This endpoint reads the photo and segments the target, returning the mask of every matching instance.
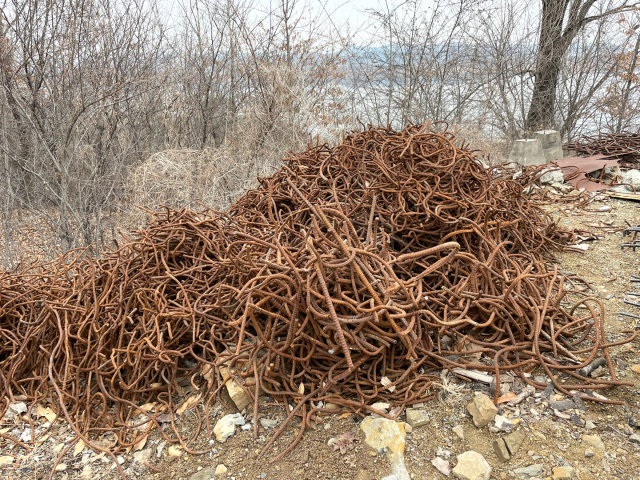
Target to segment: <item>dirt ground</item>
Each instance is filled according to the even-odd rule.
[[[438,455],[456,465],[456,456],[468,450],[475,450],[484,456],[493,469],[492,479],[518,478],[514,470],[534,464],[542,464],[543,472],[538,478],[552,477],[552,468],[567,463],[574,467],[576,479],[640,479],[640,446],[628,438],[632,434],[640,434],[640,375],[631,368],[640,365],[639,339],[631,343],[613,349],[612,356],[620,378],[634,384],[602,392],[607,398],[625,401],[623,406],[587,403],[587,410],[555,413],[542,393],[538,392],[516,407],[501,406],[506,416],[521,420],[518,427],[527,433],[524,444],[508,462],[500,462],[490,442],[504,433],[490,433],[488,426],[481,429],[474,427],[466,408],[475,390],[486,391],[487,386],[477,383],[462,383],[449,376],[448,386],[439,398],[423,406],[431,418],[431,423],[408,432],[405,456],[407,468],[413,479],[445,479],[430,463]],[[247,479],[325,479],[358,480],[380,479],[390,473],[388,460],[367,446],[357,420],[350,414],[339,413],[327,417],[312,430],[308,431],[294,451],[273,464],[270,459],[285,448],[296,436],[300,423],[291,425],[262,458],[258,459],[258,453],[274,431],[258,426],[259,438],[254,438],[253,431],[238,430],[226,443],[209,440],[205,427],[191,447],[194,451],[209,451],[205,454],[174,456],[167,445],[156,455],[163,438],[157,431],[152,433],[140,451],[151,449],[147,463],[159,471],[155,471],[133,459],[134,451],[119,457],[128,478],[188,480],[200,470],[225,465],[227,472],[214,478]],[[625,337],[619,332],[640,326],[634,318],[618,315],[622,310],[640,316],[640,308],[624,304],[624,298],[640,302],[640,297],[625,297],[625,292],[640,291],[640,283],[630,283],[631,275],[640,275],[640,251],[621,250],[620,246],[624,241],[621,229],[640,223],[640,202],[603,198],[584,209],[576,209],[572,203],[560,203],[546,207],[566,227],[592,232],[604,238],[585,242],[589,247],[586,252],[566,252],[560,255],[560,270],[577,274],[590,282],[595,296],[604,302],[606,309],[606,330],[609,341]],[[48,438],[31,454],[0,437],[0,459],[7,454],[17,457],[11,465],[0,466],[0,478],[15,480],[48,478],[55,460],[74,435],[68,426],[54,427]],[[61,468],[52,474],[52,479],[117,479],[119,475],[112,460],[86,449],[68,453],[60,460]],[[197,415],[193,409],[180,416],[177,424],[180,432],[193,436],[198,424]],[[348,432],[355,434],[353,448],[342,453],[327,444],[330,439]],[[3,420],[0,424],[0,433],[19,436],[27,425]],[[211,428],[222,415],[236,411],[218,404],[210,410]],[[284,419],[284,411],[279,407],[266,405],[261,415],[278,420]],[[605,451],[592,447],[583,440],[583,435],[599,435],[604,443]],[[458,425],[463,427],[464,440],[451,430]],[[36,433],[43,430],[43,418],[36,422]],[[594,456],[584,455],[588,449],[593,450]],[[516,379],[513,389],[521,388]]]

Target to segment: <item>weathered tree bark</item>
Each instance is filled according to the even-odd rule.
[[[606,10],[590,16],[589,12],[597,0],[542,0],[542,10],[538,48],[534,77],[534,87],[530,106],[524,128],[526,134],[537,130],[556,128],[555,119],[555,108],[557,88],[564,57],[572,42],[581,30],[589,23],[607,16],[627,11],[637,7],[639,3],[626,0],[622,1]]]

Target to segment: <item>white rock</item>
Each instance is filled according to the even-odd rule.
[[[278,420],[268,419],[270,418],[268,418],[263,417],[259,419],[260,424],[265,428],[267,429],[271,429],[275,428],[278,424]]]
[[[216,467],[215,471],[215,475],[218,476],[223,476],[227,474],[228,469],[224,464],[220,464]]]
[[[621,173],[621,183],[626,184],[626,188],[630,191],[634,191],[634,187],[637,192],[640,192],[640,170],[631,169]]]
[[[244,425],[245,423],[244,419],[240,413],[230,414],[226,415],[219,420],[216,424],[214,428],[214,432],[218,441],[224,442],[235,433],[235,429],[236,425]]]
[[[484,457],[480,453],[473,451],[467,451],[457,456],[458,463],[457,464],[452,471],[455,477],[461,480],[489,480],[492,469]]]
[[[540,178],[541,184],[550,185],[557,183],[560,184],[564,183],[564,176],[561,170],[555,167],[551,167],[546,169],[544,174]]]
[[[20,440],[23,442],[30,442],[32,439],[32,433],[31,428],[26,428],[22,433],[20,437]]]

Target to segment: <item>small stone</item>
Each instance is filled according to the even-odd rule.
[[[227,474],[228,470],[228,468],[223,464],[218,464],[214,472],[216,476],[223,476]]]
[[[455,477],[461,480],[489,480],[492,469],[484,457],[480,453],[473,451],[467,451],[457,456],[458,463],[452,471]]]
[[[552,408],[557,411],[562,412],[569,409],[575,409],[576,407],[575,403],[571,400],[563,400],[561,401],[550,401],[549,403]]]
[[[575,405],[576,405],[576,409],[580,410],[585,411],[587,410],[586,406],[584,402],[580,396],[581,395],[577,393],[575,393],[572,399]]]
[[[153,448],[149,448],[134,453],[133,458],[134,462],[141,463],[148,461],[152,454],[154,449]]]
[[[515,428],[517,424],[512,421],[506,417],[500,415],[496,415],[494,419],[495,425],[498,431],[502,431],[508,433],[512,432]]]
[[[640,444],[640,435],[636,434],[633,434],[629,436],[629,441],[636,444]]]
[[[537,477],[543,474],[543,468],[542,464],[534,464],[526,467],[520,468],[514,470],[515,475],[519,478],[526,479],[533,477]]]
[[[538,431],[534,431],[533,434],[535,436],[540,439],[540,440],[545,441],[547,440],[546,436],[542,433]]]
[[[408,424],[415,428],[423,426],[429,423],[430,420],[429,415],[426,411],[414,409],[409,407],[406,411],[406,419]]]
[[[390,404],[385,402],[377,402],[373,404],[370,407],[382,413],[387,413],[390,407]]]
[[[492,440],[492,445],[497,457],[500,461],[505,462],[510,459],[510,455],[508,450],[503,439],[501,438],[497,438]]]
[[[458,425],[454,427],[453,426],[452,431],[462,440],[464,440],[464,433],[462,425]]]
[[[589,429],[587,430],[592,430],[597,428],[595,424],[592,421],[588,420],[587,420],[585,424],[585,428]]]
[[[432,464],[439,472],[448,477],[451,473],[451,469],[450,464],[448,461],[441,458],[439,457],[435,457],[431,462]]]
[[[216,473],[216,471],[211,467],[207,467],[194,474],[190,477],[189,476],[189,480],[210,480],[214,478]]]
[[[252,403],[251,397],[247,393],[235,380],[228,372],[227,368],[221,366],[219,370],[224,382],[226,382],[225,387],[227,390],[231,399],[237,407],[239,411],[241,411]],[[253,377],[247,377],[245,381],[255,383],[255,378]]]
[[[522,445],[526,437],[525,431],[521,429],[510,434],[505,436],[503,439],[509,452],[511,456],[515,455]]]
[[[591,449],[586,449],[585,452],[585,457],[589,458],[595,456],[595,452]]]
[[[156,448],[156,455],[159,459],[160,458],[163,450],[167,443],[167,441],[163,441],[159,443]]]
[[[486,426],[494,419],[498,412],[497,408],[489,397],[484,394],[480,393],[475,395],[472,401],[467,405],[467,409],[472,416],[474,425],[479,428]]]
[[[7,455],[3,456],[0,456],[0,467],[10,465],[16,460],[12,457]]]
[[[214,432],[218,441],[224,443],[227,439],[235,434],[235,429],[236,425],[244,425],[245,422],[244,419],[240,413],[230,414],[226,415],[219,420],[216,424],[214,428]]]
[[[569,480],[573,478],[574,473],[575,469],[570,466],[564,466],[560,467],[555,467],[552,469],[553,473],[553,480]]]
[[[277,420],[261,417],[259,421],[262,426],[267,429],[272,429],[276,427],[278,425],[279,421]]]
[[[572,414],[571,416],[571,420],[574,425],[581,427],[583,427],[585,424],[580,417],[575,414]]]
[[[603,451],[605,450],[605,446],[600,436],[596,435],[584,435],[582,438],[586,443],[595,448]]]

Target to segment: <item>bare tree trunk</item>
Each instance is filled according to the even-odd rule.
[[[529,133],[536,130],[555,127],[555,121],[554,116],[557,85],[563,59],[569,44],[563,38],[563,26],[564,14],[568,4],[568,0],[543,0],[543,7],[538,48],[535,71],[535,80],[532,98],[525,126],[525,130]]]
[[[628,11],[636,8],[637,3],[632,4],[626,0],[622,1],[618,5],[589,16],[589,12],[597,0],[542,0],[542,11],[538,49],[535,71],[535,82],[530,106],[525,124],[525,132],[529,133],[540,129],[555,128],[555,110],[557,87],[563,60],[566,53],[577,34],[589,23],[611,15]]]

